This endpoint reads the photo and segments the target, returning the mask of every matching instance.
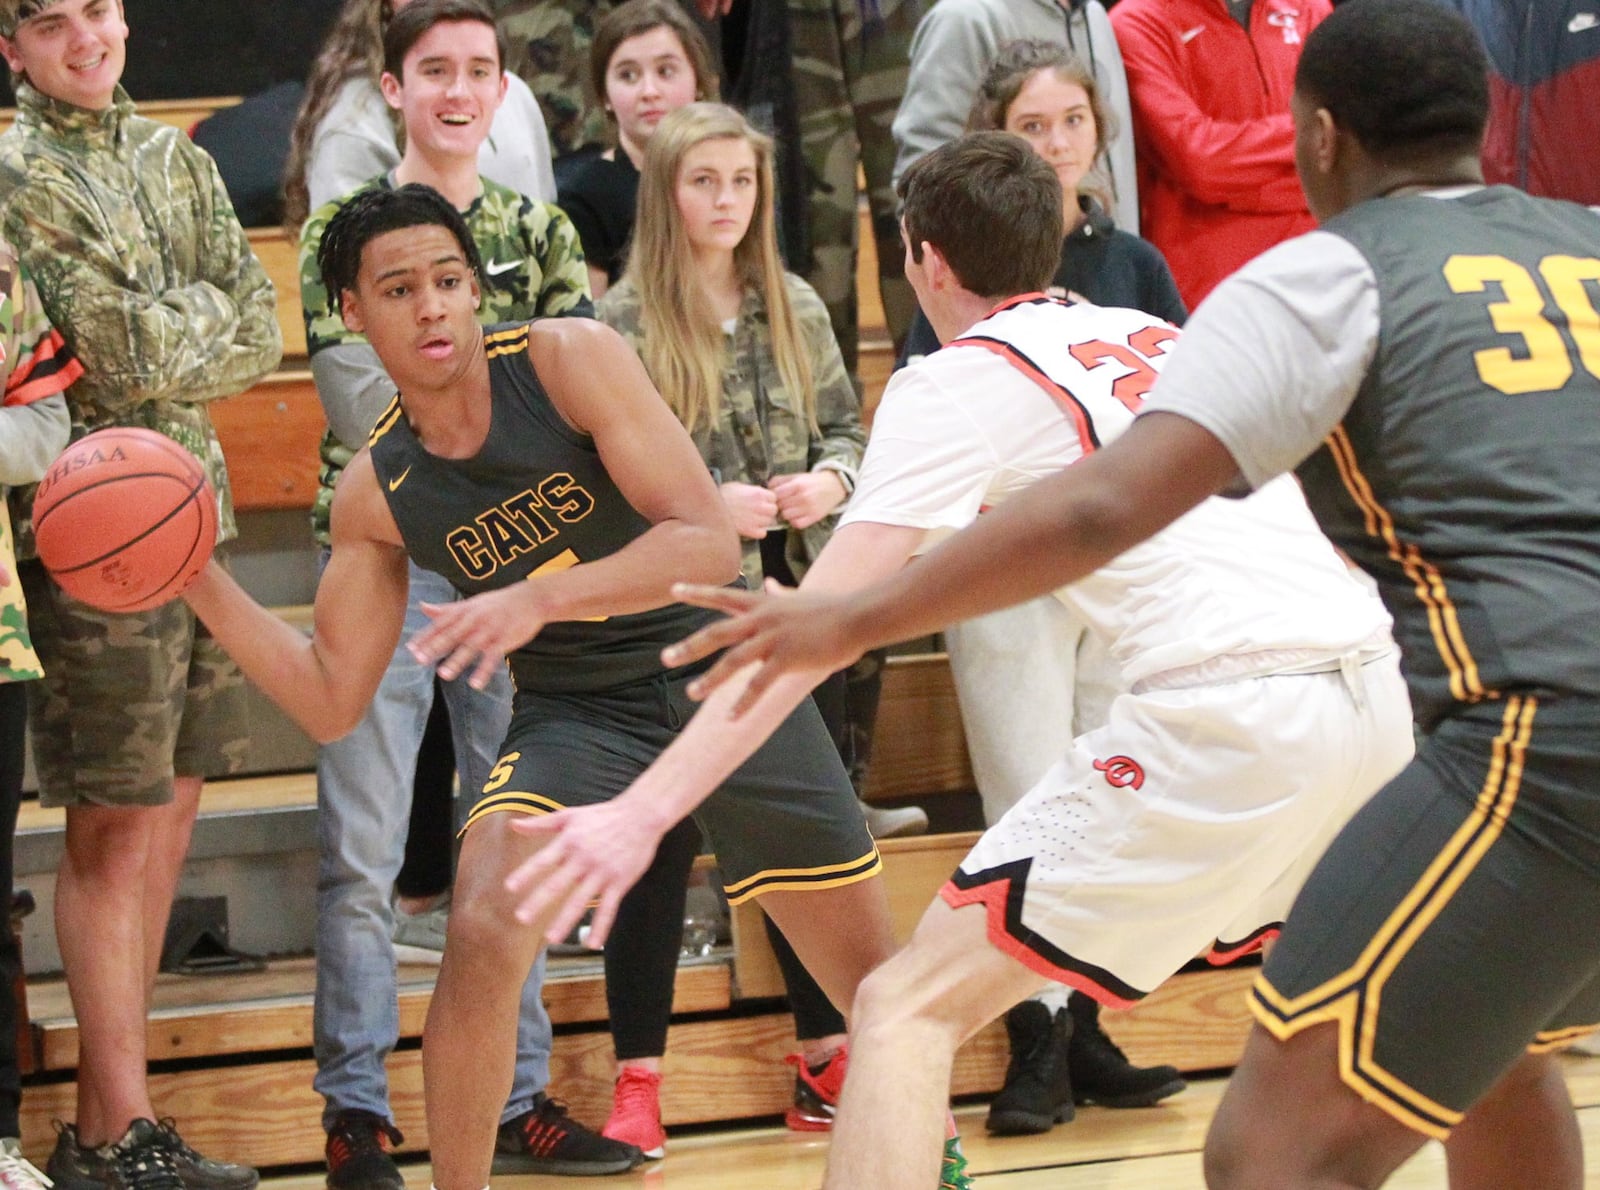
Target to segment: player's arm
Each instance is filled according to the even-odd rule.
[[[618,552],[510,587],[442,606],[424,605],[433,623],[411,641],[413,653],[424,663],[436,663],[447,680],[476,665],[470,682],[482,688],[506,654],[529,640],[547,623],[641,612],[672,602],[671,587],[679,579],[706,584],[730,583],[739,573],[739,543],[719,492],[689,436],[651,384],[637,356],[614,330],[586,318],[537,322],[530,333],[529,358],[557,408],[573,427],[592,437],[605,468],[625,498],[652,526]]]
[[[528,923],[558,906],[546,936],[554,941],[565,936],[590,903],[598,904],[588,933],[591,946],[603,945],[621,899],[651,861],[661,836],[691,811],[759,747],[830,670],[823,668],[791,671],[769,686],[743,717],[733,718],[728,711],[743,695],[742,679],[736,677],[713,695],[684,730],[625,792],[604,804],[516,821],[512,828],[549,839],[545,848],[508,878],[508,888],[524,897],[516,915]],[[904,566],[924,537],[923,529],[858,521],[837,530],[806,575],[802,588],[839,593],[842,597]]]
[[[937,631],[950,624],[1037,597],[1085,576],[1237,480],[1238,469],[1228,449],[1207,430],[1181,416],[1157,413],[1141,417],[1116,441],[988,513],[909,568],[848,597],[803,589],[794,595],[754,595],[682,588],[676,593],[686,601],[730,612],[735,617],[712,625],[688,639],[670,657],[678,665],[727,647],[729,651],[690,689],[698,698],[728,685],[749,683],[732,704],[733,715],[750,714],[783,673],[833,672],[871,648]],[[751,677],[746,671],[757,662],[762,667]]]
[[[393,654],[403,623],[408,587],[406,558],[367,453],[362,451],[344,471],[332,505],[332,555],[317,587],[310,638],[257,603],[214,561],[183,597],[248,677],[320,744],[334,740],[353,729],[366,709]]]

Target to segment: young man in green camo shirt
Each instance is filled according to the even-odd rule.
[[[85,368],[68,399],[74,437],[111,424],[151,428],[183,444],[203,461],[219,500],[220,538],[235,534],[226,468],[206,404],[246,389],[277,366],[282,349],[272,286],[244,236],[213,162],[176,129],[139,117],[120,83],[128,32],[118,0],[0,0],[0,50],[17,81],[19,117],[0,142],[0,233],[18,248],[50,318]],[[29,689],[42,802],[66,807],[66,839],[54,903],[57,934],[81,1035],[76,1124],[63,1126],[47,1172],[61,1190],[95,1190],[137,1179],[143,1190],[247,1190],[257,1182],[253,1169],[202,1159],[152,1106],[146,1074],[146,1015],[168,917],[205,777],[235,771],[243,759],[242,678],[180,601],[134,615],[107,615],[69,598],[34,562],[20,567],[34,642],[47,676]]]
[[[397,390],[365,337],[347,330],[324,285],[316,260],[329,222],[342,207],[370,189],[425,183],[461,211],[484,261],[478,320],[486,325],[561,314],[591,315],[586,267],[577,234],[561,210],[493,183],[478,174],[479,152],[507,86],[493,17],[480,0],[409,0],[393,17],[385,33],[382,94],[405,121],[405,151],[396,170],[311,213],[301,236],[301,287],[311,367],[330,427],[322,442],[323,471],[312,523],[319,544],[330,548],[330,514],[336,482]],[[416,664],[404,642],[427,622],[418,605],[460,598],[441,576],[411,565],[406,628],[372,704],[353,732],[318,751],[318,792],[321,846],[316,955],[315,1087],[323,1097],[329,1185],[333,1190],[403,1190],[403,1180],[384,1144],[401,1140],[391,1116],[384,1062],[397,1039],[393,885],[403,857],[416,762],[435,689],[432,670]],[[543,963],[536,965],[523,988],[512,1095],[502,1109],[495,1173],[601,1174],[625,1170],[643,1160],[638,1148],[601,1137],[571,1119],[546,1094],[551,1031],[541,998]],[[462,789],[475,794],[487,780],[510,716],[511,687],[504,671],[483,691],[462,680],[444,683]]]

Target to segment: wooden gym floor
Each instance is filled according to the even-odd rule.
[[[1225,1087],[1225,1078],[1194,1081],[1187,1091],[1155,1108],[1134,1110],[1080,1109],[1077,1120],[1040,1137],[993,1139],[984,1134],[982,1105],[957,1110],[971,1171],[980,1190],[1188,1190],[1202,1186],[1200,1151],[1208,1122]],[[669,1138],[668,1157],[629,1173],[582,1184],[646,1190],[815,1190],[821,1183],[827,1138],[790,1132],[779,1127],[701,1133]],[[1600,1186],[1600,1058],[1574,1055],[1563,1059],[1590,1160],[1586,1186]],[[1391,1190],[1446,1190],[1442,1149],[1431,1142],[1388,1183]],[[495,1190],[573,1190],[572,1178],[530,1177],[496,1178]],[[264,1180],[263,1190],[323,1190],[322,1173]],[[403,1165],[409,1190],[427,1190],[430,1183],[427,1164]]]

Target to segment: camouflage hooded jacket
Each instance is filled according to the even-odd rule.
[[[483,192],[463,214],[484,263],[478,321],[485,325],[556,315],[592,316],[587,268],[577,234],[563,212],[552,204],[537,201],[482,178]],[[316,257],[330,219],[364,187],[313,211],[302,230],[299,260],[301,295],[312,372],[331,428],[322,438],[318,495],[312,511],[313,532],[319,544],[330,545],[330,516],[335,483],[396,391],[364,336],[347,330],[323,283]],[[393,184],[387,175],[368,184],[387,187]]]
[[[16,247],[39,292],[45,311],[86,370],[68,394],[74,438],[107,425],[143,426],[171,436],[203,460],[219,501],[220,540],[236,531],[224,458],[205,404],[245,389],[278,366],[282,348],[273,287],[249,246],[212,159],[175,128],[136,115],[132,101],[119,85],[112,107],[94,112],[49,98],[24,82],[19,85],[17,122],[0,140],[0,233]],[[31,535],[18,518],[19,551],[31,550]]]
[[[822,470],[837,471],[847,492],[852,491],[868,438],[860,420],[860,404],[848,376],[824,306],[814,290],[800,277],[785,273],[785,281],[810,364],[818,431],[813,432],[800,411],[800,400],[784,386],[773,352],[765,305],[757,292],[746,291],[734,328],[724,339],[728,351],[724,362],[720,412],[715,425],[701,425],[691,434],[698,449],[720,481],[764,485],[772,476]],[[639,291],[626,277],[599,300],[598,316],[625,337],[642,358],[645,338]],[[803,531],[789,530],[785,558],[797,579],[820,551],[837,522],[837,512]],[[746,582],[758,588],[763,577],[759,540],[743,539],[742,572]]]

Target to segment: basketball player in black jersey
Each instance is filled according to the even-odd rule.
[[[742,707],[788,670],[831,672],[871,648],[1038,595],[1087,574],[1215,494],[1295,469],[1327,534],[1373,576],[1395,620],[1422,740],[1415,759],[1349,823],[1311,875],[1250,998],[1257,1024],[1208,1137],[1204,1172],[1213,1188],[1377,1187],[1430,1137],[1444,1140],[1452,1190],[1576,1190],[1583,1182],[1583,1144],[1553,1049],[1593,1031],[1600,1018],[1600,554],[1600,212],[1483,184],[1479,158],[1488,98],[1484,53],[1469,25],[1433,0],[1349,0],[1307,38],[1292,103],[1300,177],[1322,229],[1272,249],[1223,282],[1193,316],[1139,416],[1116,442],[1006,504],[890,580],[846,598],[705,591],[679,593],[738,614],[671,654],[685,660],[729,647],[702,686],[745,690]],[[837,1114],[833,1156],[873,1152],[894,1109],[862,1043]],[[560,871],[603,870],[604,857],[576,855],[560,815],[542,822],[566,850]],[[854,1024],[863,1040],[883,1027],[870,1008]]]
[[[706,623],[709,613],[670,602],[673,581],[730,582],[738,573],[738,542],[708,471],[625,341],[599,322],[567,318],[483,329],[474,318],[481,268],[471,235],[452,206],[427,187],[409,186],[356,198],[329,223],[318,261],[349,329],[366,335],[400,392],[340,481],[332,511],[333,556],[319,586],[309,641],[260,607],[214,565],[185,597],[247,674],[319,741],[336,737],[357,721],[392,654],[405,610],[407,554],[475,597],[435,610],[436,625],[412,646],[447,677],[469,672],[480,682],[509,656],[518,689],[508,741],[466,829],[444,959],[425,1030],[424,1073],[435,1185],[442,1190],[480,1190],[488,1184],[498,1115],[510,1087],[519,990],[545,936],[567,931],[549,915],[519,918],[506,881],[543,843],[513,827],[519,819],[612,798],[656,758],[695,709],[679,676],[668,678],[658,657],[663,646]],[[842,765],[809,703],[696,814],[720,859],[730,900],[758,896],[830,997],[847,1010],[857,982],[893,948],[879,859]],[[595,936],[604,938],[619,899],[606,893],[595,912]]]

